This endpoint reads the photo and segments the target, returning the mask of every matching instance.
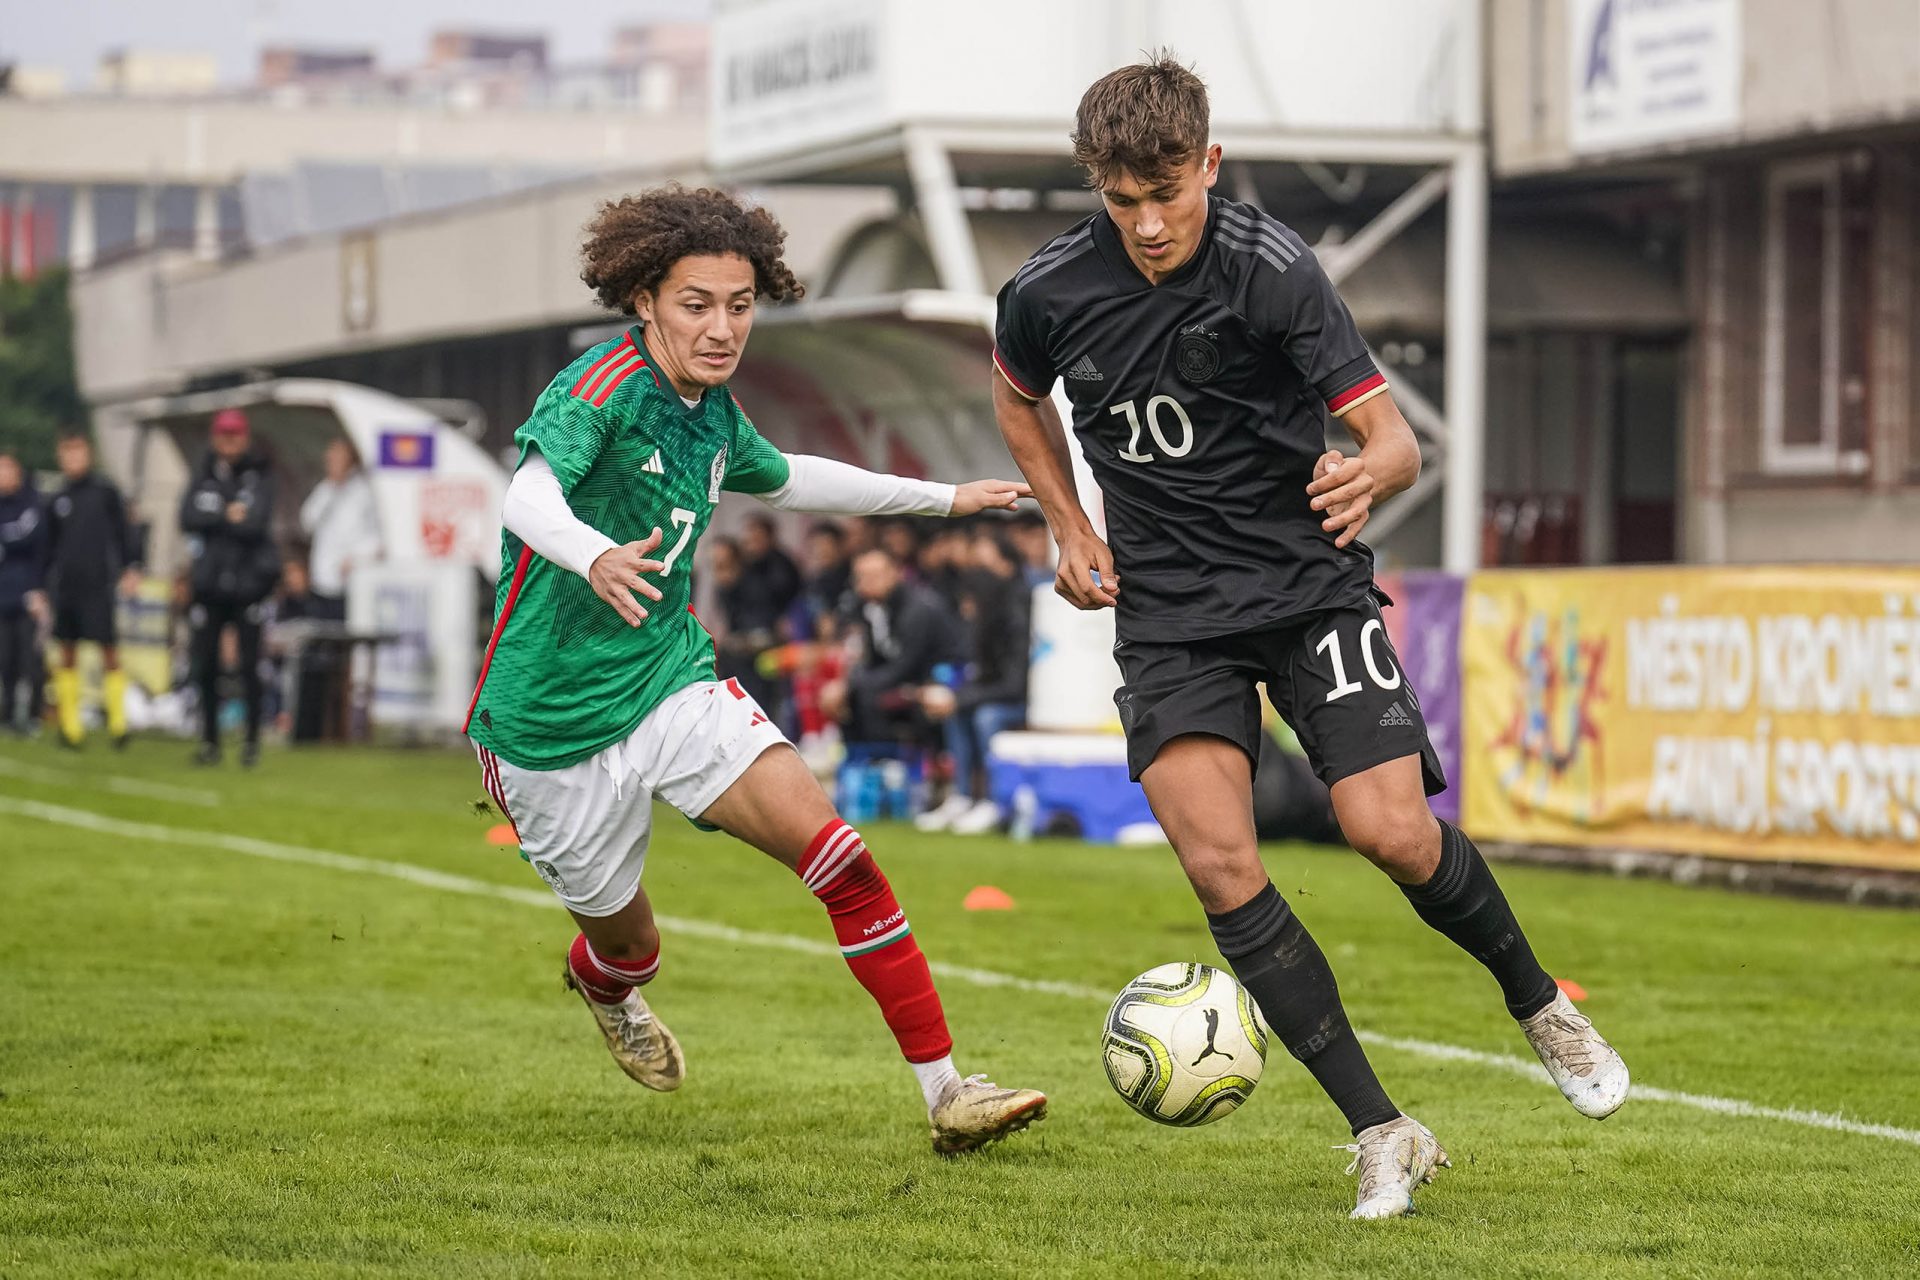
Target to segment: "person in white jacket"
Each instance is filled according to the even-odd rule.
[[[379,558],[383,551],[374,494],[351,443],[343,436],[330,442],[325,453],[326,478],[316,485],[301,506],[300,524],[310,540],[309,569],[315,617],[345,620],[347,580],[357,566]]]

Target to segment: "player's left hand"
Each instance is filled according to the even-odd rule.
[[[117,584],[118,594],[124,598],[132,598],[137,594],[142,580],[139,571],[133,568],[124,570]]]
[[[950,515],[954,517],[970,516],[984,510],[1011,510],[1020,498],[1031,496],[1031,489],[1025,484],[995,479],[985,479],[957,485]]]
[[[1307,487],[1313,509],[1328,513],[1322,524],[1323,531],[1339,534],[1334,545],[1343,549],[1356,538],[1369,519],[1375,483],[1362,455],[1347,458],[1338,450],[1328,450],[1316,463],[1313,480]]]

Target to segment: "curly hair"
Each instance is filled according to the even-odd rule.
[[[1075,129],[1071,137],[1074,160],[1087,169],[1091,185],[1098,186],[1124,173],[1147,183],[1157,183],[1208,148],[1210,113],[1207,89],[1193,71],[1176,60],[1169,51],[1158,50],[1148,62],[1121,67],[1096,81],[1085,93],[1077,108]]]
[[[634,315],[636,294],[655,290],[679,260],[688,256],[738,254],[752,263],[757,295],[775,301],[802,297],[804,289],[781,256],[786,232],[766,209],[747,206],[725,192],[707,188],[689,190],[676,183],[602,204],[586,227],[581,252],[581,277],[607,309]]]

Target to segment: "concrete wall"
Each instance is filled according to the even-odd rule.
[[[491,109],[469,112],[422,107],[352,106],[285,107],[256,102],[185,101],[77,98],[48,100],[0,99],[0,174],[14,180],[59,184],[80,182],[231,183],[248,171],[284,169],[297,160],[452,162],[517,161],[590,170],[678,164],[689,169],[700,164],[705,145],[705,115],[686,112],[652,115],[630,110]]]
[[[307,239],[226,263],[207,264],[176,257],[141,259],[91,273],[74,283],[76,355],[83,394],[95,405],[172,388],[189,377],[290,364],[353,352],[401,347],[467,335],[520,331],[605,318],[577,275],[580,229],[600,202],[659,182],[657,175],[637,174],[553,187],[438,213],[390,222],[367,231]],[[804,281],[816,280],[849,230],[895,209],[894,196],[886,191],[787,187],[753,193],[770,206],[788,229],[788,262]],[[365,291],[349,299],[350,278],[364,282]]]
[[[1751,490],[1735,492],[1728,500],[1726,537],[1727,563],[1756,563],[1857,561],[1887,563],[1920,563],[1920,497],[1911,493],[1874,493],[1848,489],[1827,489],[1804,492]]]
[[[1920,118],[1920,4],[1912,0],[1741,0],[1742,77],[1740,127],[1729,134],[1596,155],[1575,155],[1568,144],[1569,74],[1568,6],[1566,0],[1487,0],[1492,156],[1498,172],[1521,173],[1605,164],[1627,158],[1667,155]]]
[[[1763,448],[1767,362],[1767,179],[1772,157],[1708,165],[1701,172],[1690,232],[1690,305],[1697,320],[1684,423],[1687,495],[1683,516],[1684,559],[1702,562],[1920,560],[1920,249],[1920,131],[1905,139],[1840,150],[1861,192],[1843,216],[1862,232],[1864,258],[1847,266],[1848,283],[1859,286],[1842,303],[1850,338],[1863,343],[1864,409],[1842,408],[1842,438],[1862,455],[1859,463],[1815,476],[1768,471]],[[1818,353],[1796,353],[1790,359],[1815,360]]]

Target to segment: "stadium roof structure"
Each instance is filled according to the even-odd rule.
[[[1476,568],[1480,554],[1487,319],[1488,174],[1482,98],[1480,9],[1472,0],[1356,0],[1339,11],[1216,0],[1035,7],[1012,0],[985,0],[963,8],[884,0],[853,7],[830,0],[722,0],[716,13],[709,163],[717,177],[738,184],[796,183],[894,188],[916,217],[930,251],[937,288],[957,298],[988,298],[1008,268],[979,233],[981,211],[1012,208],[1059,212],[1086,189],[1066,144],[1075,100],[1093,78],[1156,47],[1197,55],[1213,104],[1213,136],[1226,154],[1225,193],[1263,207],[1286,194],[1287,220],[1309,237],[1336,283],[1352,275],[1430,210],[1445,208],[1445,281],[1441,296],[1446,404],[1440,409],[1395,389],[1433,465],[1416,488],[1374,523],[1379,534],[1432,495],[1444,470],[1443,564],[1456,572]],[[1394,40],[1369,42],[1365,77],[1338,54],[1359,30],[1395,32]],[[982,67],[992,67],[992,93],[982,92]]]

